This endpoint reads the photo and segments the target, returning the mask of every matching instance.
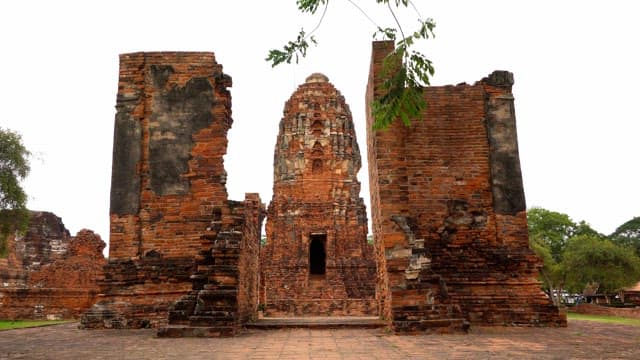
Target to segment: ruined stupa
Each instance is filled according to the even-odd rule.
[[[267,315],[288,316],[333,315],[337,316],[375,314],[375,264],[372,254],[372,247],[367,242],[367,222],[365,206],[360,194],[360,184],[356,176],[362,164],[350,110],[343,97],[324,74],[313,73],[293,94],[285,106],[274,154],[274,176],[273,197],[268,209],[266,230],[268,242],[262,252],[262,300]]]

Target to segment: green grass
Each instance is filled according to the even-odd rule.
[[[618,324],[625,325],[640,326],[640,319],[628,318],[612,316],[598,315],[593,315],[572,313],[568,313],[566,317],[570,320],[577,320],[594,321],[604,323]]]
[[[36,327],[52,325],[60,324],[70,322],[69,320],[40,321],[28,320],[0,320],[0,331],[5,330],[17,329],[22,328]]]

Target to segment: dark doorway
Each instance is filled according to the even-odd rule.
[[[312,275],[325,275],[326,252],[325,248],[326,244],[326,234],[312,234],[310,237],[309,255],[310,273]]]

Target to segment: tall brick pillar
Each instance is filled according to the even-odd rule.
[[[542,292],[537,277],[540,261],[528,247],[526,212],[519,161],[512,90],[513,76],[509,72],[497,71],[476,84],[425,88],[424,93],[428,106],[421,119],[415,119],[409,128],[397,121],[387,130],[372,132],[371,104],[380,94],[382,61],[394,48],[393,42],[374,42],[367,95],[368,149],[370,185],[378,277],[378,297],[383,314],[397,332],[430,331],[451,331],[462,318],[472,324],[491,325],[566,325],[566,319]]]
[[[234,210],[239,207],[227,201],[226,176],[223,160],[227,147],[227,132],[232,125],[231,111],[230,78],[216,61],[213,53],[197,52],[151,52],[120,55],[120,71],[115,120],[110,214],[111,224],[109,262],[106,267],[101,299],[83,319],[84,327],[146,327],[166,324],[169,305],[192,290],[191,275],[197,271],[196,258],[213,247],[213,242],[221,231],[242,233],[243,215]]]

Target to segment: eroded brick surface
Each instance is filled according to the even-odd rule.
[[[232,327],[255,311],[257,305],[256,286],[257,278],[255,249],[259,241],[262,206],[257,195],[247,195],[247,203],[228,201],[225,187],[226,177],[223,161],[227,146],[227,132],[232,124],[230,87],[231,79],[216,62],[213,53],[189,52],[126,53],[120,56],[120,71],[115,120],[110,219],[111,223],[110,252],[99,302],[81,319],[84,328],[114,327],[118,328],[155,327],[166,325],[177,300],[196,291],[227,291],[219,309]],[[243,259],[239,254],[239,246],[246,246],[255,260]],[[246,276],[245,289],[239,289],[238,276]],[[256,245],[241,244],[246,235],[247,242],[251,238]]]
[[[476,84],[425,88],[425,95],[428,106],[422,118],[406,128],[398,121],[387,130],[367,133],[373,225],[378,269],[378,287],[383,313],[398,331],[421,330],[419,322],[431,316],[426,305],[448,302],[459,307],[463,316],[474,325],[566,325],[566,319],[541,291],[537,276],[541,261],[529,250],[524,196],[520,171],[511,85],[514,79],[510,73],[498,71]],[[383,59],[393,48],[392,42],[374,42],[370,74],[367,90],[367,107],[379,95],[380,75]],[[373,120],[368,109],[368,130],[372,125]]]
[[[75,236],[71,236],[59,217],[49,212],[39,212],[31,211],[28,229],[25,234],[16,236],[12,235],[8,238],[9,256],[0,263],[0,319],[11,319],[73,318],[78,316],[92,305],[98,293],[98,282],[103,276],[102,268],[106,261],[102,253],[105,244],[98,235],[89,230],[83,229]]]
[[[267,315],[360,315],[377,313],[374,299],[375,268],[371,246],[366,243],[367,220],[357,175],[361,165],[360,153],[349,108],[340,92],[321,74],[311,74],[286,103],[274,155],[274,194],[268,210],[267,243],[262,255],[262,295]]]

